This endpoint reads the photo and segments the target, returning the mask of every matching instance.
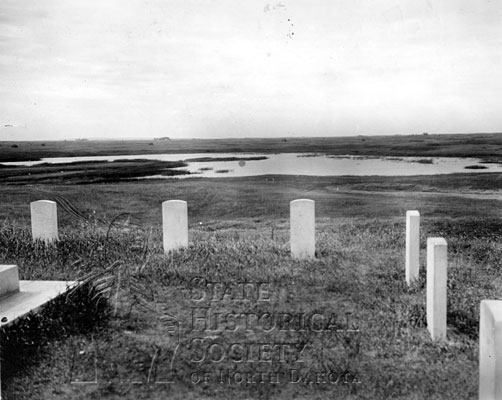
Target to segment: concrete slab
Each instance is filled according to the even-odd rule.
[[[19,291],[19,280],[18,267],[15,265],[0,265],[0,299],[4,297],[9,296]]]
[[[69,289],[78,284],[74,281],[24,281],[19,281],[20,287],[20,291],[0,300],[0,327],[8,326],[17,320],[17,319],[26,315],[32,311],[36,311],[45,304],[59,295],[64,293]]]

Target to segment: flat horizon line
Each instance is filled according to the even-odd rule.
[[[262,137],[229,137],[207,138],[194,137],[186,138],[168,137],[170,136],[145,138],[139,137],[110,138],[96,137],[83,138],[61,139],[29,139],[7,140],[0,140],[0,143],[23,142],[63,142],[67,141],[72,142],[99,141],[176,141],[199,140],[206,141],[229,140],[254,140],[303,139],[337,139],[363,137],[371,138],[392,137],[399,136],[403,137],[428,136],[440,136],[469,135],[493,135],[502,134],[502,131],[496,131],[492,132],[467,132],[443,133],[427,132],[415,134],[398,134],[376,135],[364,134],[337,136],[284,136]]]

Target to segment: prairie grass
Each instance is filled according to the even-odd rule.
[[[256,217],[205,221],[191,226],[189,248],[163,255],[160,228],[151,225],[133,226],[118,223],[112,227],[82,223],[62,230],[59,242],[47,247],[32,242],[28,229],[22,224],[5,223],[0,231],[0,263],[19,265],[22,279],[73,279],[94,274],[101,277],[95,281],[109,289],[107,307],[97,311],[93,302],[82,303],[80,314],[102,316],[94,319],[87,317],[84,330],[74,318],[54,318],[55,313],[49,309],[45,322],[55,320],[59,328],[46,328],[47,335],[39,333],[28,336],[38,343],[30,347],[29,363],[21,367],[11,362],[16,356],[11,347],[4,345],[2,356],[12,367],[2,380],[4,399],[82,398],[125,399],[207,398],[228,399],[352,398],[373,399],[406,398],[442,398],[467,399],[477,396],[479,300],[501,298],[500,274],[502,250],[500,243],[502,224],[497,220],[428,218],[423,222],[421,233],[421,277],[410,289],[404,284],[404,222],[402,218],[336,218],[322,216],[317,219],[316,260],[293,261],[289,254],[289,225],[287,219],[264,220]],[[199,303],[220,312],[256,312],[337,314],[337,325],[358,328],[357,332],[276,331],[269,333],[256,329],[205,333],[224,346],[237,342],[272,342],[280,338],[304,344],[307,350],[301,372],[331,370],[347,378],[333,385],[305,381],[255,384],[219,383],[217,371],[244,370],[249,367],[226,359],[218,363],[207,361],[195,364],[191,360],[195,351],[189,344],[198,335],[192,325],[193,283],[198,276],[212,282],[269,282],[272,297],[269,303],[224,301]],[[432,342],[426,330],[425,313],[425,239],[431,236],[444,236],[448,242],[448,318],[449,336],[446,342]],[[173,382],[168,385],[153,384],[148,378],[165,371],[151,370],[152,360],[159,354],[166,355],[165,364],[175,354]],[[179,323],[181,346],[177,354],[173,349],[169,330],[161,321],[168,315]],[[270,364],[259,365],[261,369],[283,372],[285,377],[299,363],[274,361]],[[93,354],[98,354],[98,384],[82,385],[71,383],[76,377],[93,379]],[[193,371],[215,378],[207,383],[193,383]],[[69,317],[75,312],[71,301],[57,310]]]
[[[0,186],[0,264],[18,264],[22,279],[88,280],[94,293],[77,295],[48,308],[18,335],[15,330],[1,332],[3,365],[2,384],[4,399],[86,398],[107,399],[190,399],[201,398],[224,399],[356,398],[369,399],[408,398],[412,399],[435,398],[469,399],[477,396],[479,302],[483,299],[501,299],[502,222],[497,191],[502,181],[501,173],[406,178],[352,177],[323,178],[271,176],[234,179],[197,179],[172,182],[142,182],[117,184]],[[209,306],[214,313],[336,314],[335,325],[353,329],[330,332],[246,329],[200,332],[192,327],[193,306]],[[426,237],[443,236],[448,242],[448,341],[432,343],[426,329],[425,308],[425,249]],[[193,362],[194,348],[188,347],[193,339],[201,336],[227,347],[230,343],[290,341],[307,346],[303,362],[273,359],[271,363]],[[308,197],[316,201],[316,259],[293,261],[289,254],[289,200]],[[193,302],[194,279],[202,277],[210,282],[268,282],[271,295],[270,302],[209,301]],[[161,201],[178,198],[188,201],[190,242],[188,248],[164,256],[161,239]],[[334,384],[296,380],[255,384],[219,382],[218,371],[249,371],[253,367],[286,375],[296,368],[304,373],[329,370],[344,378]],[[31,241],[28,202],[41,199],[51,199],[58,202],[60,240],[49,247]],[[404,234],[405,210],[421,210],[421,278],[409,289],[404,282]],[[165,373],[174,355],[173,383],[166,385],[152,383]],[[192,381],[194,372],[215,378],[207,383]],[[173,326],[181,337],[179,350],[173,349]],[[83,385],[74,382],[93,379],[97,370],[98,384]],[[14,337],[26,337],[29,343],[15,342]]]

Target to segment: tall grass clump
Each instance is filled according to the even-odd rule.
[[[59,235],[59,240],[47,245],[41,241],[33,241],[29,229],[23,228],[8,227],[0,230],[0,262],[19,265],[21,279],[64,280],[72,280],[90,272],[103,270],[114,261],[123,261],[129,264],[141,263],[145,258],[149,246],[148,233],[138,229],[127,231],[107,231],[106,229],[82,228],[77,231],[69,230],[63,230]]]

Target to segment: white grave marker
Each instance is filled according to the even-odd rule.
[[[58,239],[57,210],[56,202],[47,200],[41,200],[30,203],[32,232],[33,240],[41,240],[48,243]]]
[[[313,258],[315,257],[315,203],[313,200],[305,199],[298,199],[290,202],[290,236],[291,256],[298,259]]]
[[[419,277],[419,257],[420,245],[419,238],[420,216],[419,211],[406,211],[406,243],[405,266],[405,275],[406,283],[409,285]]]
[[[502,399],[502,301],[492,300],[482,300],[480,308],[479,350],[479,400],[485,400]]]
[[[187,205],[187,201],[177,200],[170,200],[162,203],[163,229],[163,245],[165,253],[174,250],[188,246],[188,228]]]
[[[19,280],[18,267],[15,265],[0,265],[0,298],[19,292]]]
[[[427,238],[427,326],[433,340],[442,338],[446,338],[447,328],[446,320],[447,314],[447,244],[445,238]]]

